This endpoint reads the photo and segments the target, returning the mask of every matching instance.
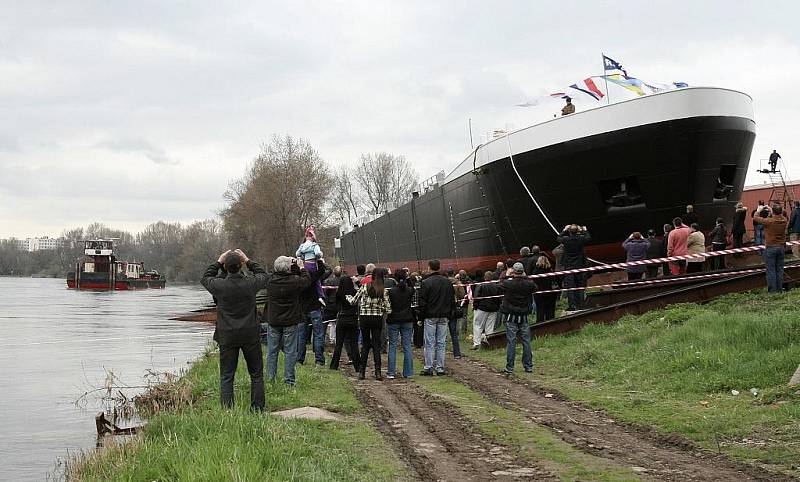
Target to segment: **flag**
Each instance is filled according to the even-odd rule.
[[[591,78],[587,78],[580,82],[570,85],[570,88],[580,91],[590,96],[596,100],[600,100],[604,95],[597,87]]]
[[[641,80],[630,77],[620,78],[623,77],[619,74],[613,74],[604,76],[607,80],[620,86],[626,89],[636,93],[640,96],[646,95],[642,88],[644,84]]]
[[[608,57],[603,54],[604,68],[605,71],[613,70],[617,70],[622,71],[625,77],[628,77],[627,73],[623,67],[620,63]]]
[[[550,94],[550,97],[555,98],[563,98],[567,96],[567,94],[563,92],[556,92],[558,93],[554,93]]]

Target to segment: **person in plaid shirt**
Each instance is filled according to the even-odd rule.
[[[381,367],[381,335],[384,315],[392,312],[390,299],[385,288],[385,278],[387,270],[383,268],[375,268],[369,282],[362,285],[356,295],[347,297],[348,302],[353,305],[360,303],[359,312],[359,324],[362,334],[362,351],[360,357],[360,367],[359,379],[365,379],[366,366],[370,349],[372,348],[376,380],[382,380]]]

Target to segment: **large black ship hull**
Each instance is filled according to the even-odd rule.
[[[729,116],[704,116],[665,121],[585,137],[513,155],[517,170],[549,220],[559,230],[571,223],[587,226],[593,239],[588,254],[599,261],[619,261],[624,255],[620,244],[631,232],[652,229],[661,232],[663,224],[684,213],[686,204],[693,204],[703,231],[709,232],[718,216],[731,223],[735,203],[740,200],[755,136],[755,124],[751,119]],[[373,221],[342,236],[338,253],[346,269],[371,262],[386,266],[424,269],[428,259],[441,259],[443,267],[468,270],[492,269],[497,261],[517,257],[521,247],[536,245],[547,251],[555,246],[555,231],[537,208],[512,168],[511,160],[506,157],[473,169]]]

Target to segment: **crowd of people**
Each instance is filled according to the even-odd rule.
[[[443,270],[439,260],[430,260],[426,271],[420,274],[403,267],[393,274],[391,269],[373,264],[359,265],[353,275],[326,264],[311,226],[295,257],[281,256],[274,260],[271,274],[239,250],[225,252],[205,270],[201,283],[212,295],[217,305],[217,321],[214,337],[220,347],[220,383],[222,405],[233,406],[233,380],[240,352],[244,355],[251,381],[251,409],[264,409],[264,387],[262,345],[266,345],[266,372],[268,382],[276,381],[280,351],[284,357],[283,382],[290,385],[296,384],[296,364],[305,364],[308,341],[311,341],[315,367],[325,367],[325,332],[334,346],[329,369],[339,369],[345,352],[359,379],[365,379],[370,363],[376,380],[383,380],[382,353],[387,353],[386,377],[397,378],[398,351],[402,349],[403,361],[399,376],[407,378],[414,376],[413,346],[424,349],[421,376],[445,375],[445,352],[449,333],[453,358],[461,358],[460,338],[468,332],[468,298],[473,299],[472,349],[478,349],[500,324],[504,324],[508,341],[506,373],[514,370],[517,337],[521,340],[523,369],[533,371],[533,357],[530,342],[529,317],[534,312],[540,322],[554,317],[558,293],[550,291],[561,286],[586,286],[583,276],[551,277],[529,279],[527,275],[551,272],[557,267],[569,268],[586,266],[584,247],[591,238],[584,227],[570,225],[558,238],[557,259],[550,258],[536,246],[522,248],[518,259],[498,263],[495,271],[477,272],[474,280],[465,271]],[[266,305],[261,315],[256,308],[256,292],[266,290]],[[569,295],[571,306],[578,307],[582,299],[582,291]],[[244,266],[252,276],[243,275]],[[467,286],[472,288],[471,296],[467,296]]]
[[[743,247],[746,230],[747,207],[737,202],[730,231],[722,218],[717,218],[712,229],[704,234],[692,205],[687,206],[684,216],[673,218],[672,223],[663,225],[663,238],[658,238],[655,230],[650,229],[645,237],[639,232],[632,233],[622,244],[629,262],[660,258],[702,254],[708,252]],[[790,219],[786,218],[782,207],[778,203],[769,208],[764,201],[759,201],[757,207],[751,211],[754,245],[765,245],[765,249],[759,252],[764,256],[769,292],[782,292],[784,255],[787,235],[791,241],[800,240],[800,201],[795,201]],[[707,269],[718,270],[727,268],[725,255],[702,256],[660,264],[651,264],[627,267],[628,280],[633,280],[663,276],[699,273]],[[795,258],[800,257],[800,246],[792,246],[792,252]],[[735,257],[742,256],[736,252]]]
[[[233,379],[241,351],[251,377],[251,405],[254,410],[264,409],[262,342],[267,348],[267,381],[276,380],[279,352],[284,353],[284,384],[296,384],[295,365],[305,363],[308,341],[311,340],[315,366],[324,367],[326,331],[334,347],[329,369],[340,369],[343,348],[359,379],[365,379],[371,353],[375,380],[383,380],[382,353],[387,353],[387,379],[397,378],[397,350],[403,350],[403,364],[400,375],[406,379],[414,375],[413,345],[424,350],[422,376],[445,375],[445,353],[448,332],[455,360],[461,357],[460,335],[469,332],[467,310],[470,299],[473,305],[472,350],[480,349],[487,336],[504,324],[507,341],[506,374],[514,371],[517,339],[521,341],[523,370],[534,370],[528,318],[535,312],[537,323],[554,318],[556,304],[563,291],[568,312],[583,308],[588,273],[580,272],[556,276],[534,277],[529,276],[588,267],[589,259],[584,251],[591,238],[586,226],[566,225],[551,253],[543,253],[538,246],[520,248],[519,258],[497,263],[495,271],[476,272],[473,280],[466,271],[442,270],[439,260],[430,260],[424,274],[402,268],[393,273],[391,269],[370,264],[358,266],[353,275],[326,264],[311,226],[294,257],[278,256],[270,274],[239,250],[226,252],[207,268],[201,282],[217,302],[217,322],[214,337],[220,347],[220,378],[222,405],[233,405]],[[652,228],[644,237],[640,232],[631,233],[622,244],[629,262],[723,250],[729,245],[729,232],[722,218],[704,235],[692,206],[687,206],[686,214],[664,225],[661,239]],[[800,240],[800,202],[796,202],[789,220],[779,204],[768,208],[762,201],[752,213],[755,244],[763,245],[769,293],[782,291],[786,232],[792,240]],[[662,264],[633,265],[626,269],[629,280],[688,273],[701,272],[707,263],[715,269],[725,268],[725,256],[672,261]],[[747,209],[739,203],[735,210],[730,242],[735,247],[742,247]],[[256,293],[264,288],[268,296],[261,316],[256,309]],[[800,247],[792,246],[795,257],[800,253]],[[245,266],[253,276],[242,275]]]

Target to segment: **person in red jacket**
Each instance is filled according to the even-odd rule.
[[[683,256],[688,254],[688,237],[690,233],[690,228],[684,224],[681,218],[677,217],[673,220],[674,229],[669,232],[667,247],[667,254],[669,257],[678,256]],[[669,263],[670,274],[674,275],[685,274],[687,270],[687,264],[684,259],[679,261],[674,261]]]

